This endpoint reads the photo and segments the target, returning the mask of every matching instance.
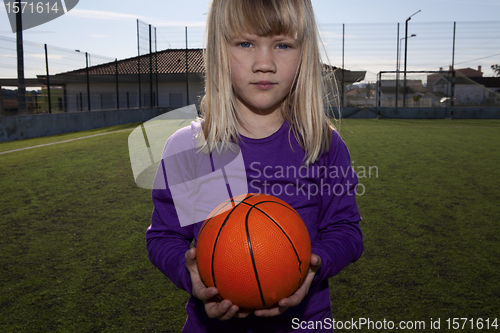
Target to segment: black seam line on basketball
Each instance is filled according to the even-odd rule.
[[[234,205],[234,201],[232,197],[231,200],[231,201],[226,202],[222,207],[207,220],[206,223],[203,224],[202,227],[199,232],[198,235],[199,237],[199,235],[206,226],[212,219],[214,217],[225,207],[230,203],[232,203],[233,207],[234,208],[237,204],[241,203],[241,201]]]
[[[296,255],[299,265],[299,272],[301,272],[301,268],[302,262],[295,247],[293,243],[287,234],[278,223],[277,224],[271,216],[270,216],[264,211],[257,207],[255,207],[259,204],[264,203],[266,202],[259,202],[257,203],[252,207],[256,209],[265,215],[278,227],[288,240],[290,243]],[[280,203],[272,201],[269,202],[273,202],[276,203],[280,204]]]
[[[302,219],[301,216],[292,208],[291,210],[288,206],[276,201],[268,200],[264,201],[257,202],[260,204],[261,203],[275,203],[280,205],[286,208],[292,212],[300,218]],[[244,204],[251,206],[255,204],[250,204],[246,202]]]
[[[287,206],[279,202],[278,202],[270,200],[268,201],[262,201],[255,204],[250,204],[245,202],[244,204],[254,207],[258,210],[264,214],[271,220],[275,223],[276,226],[278,226],[285,236],[286,236],[290,243],[296,255],[299,265],[299,272],[301,272],[301,268],[302,262],[295,248],[293,243],[288,236],[280,226],[274,221],[272,217],[271,217],[266,213],[262,210],[254,206],[258,205],[256,204],[267,203],[275,203],[280,205],[295,213],[297,216],[301,218],[296,211],[291,209]]]
[[[247,237],[247,241],[251,258],[252,263],[256,280],[261,298],[262,303],[264,308],[266,305],[263,294],[257,270],[251,242],[248,226],[249,215],[251,211],[255,206],[253,204],[250,209],[249,209],[245,218],[245,225]]]
[[[216,286],[215,277],[214,264],[215,252],[218,240],[220,236],[222,230],[228,220],[230,215],[231,215],[234,210],[234,208],[233,208],[226,217],[223,223],[220,228],[215,241],[214,243],[212,256],[211,265],[212,281],[214,285],[215,288]],[[253,197],[253,195],[249,195],[249,196],[242,200],[241,202],[243,202],[248,199],[252,197]]]
[[[236,206],[242,203],[243,203],[244,200],[248,199],[246,198],[242,201],[234,201],[234,198],[230,198],[228,202],[227,202],[215,213],[208,219],[207,223],[204,223],[204,224],[200,230],[199,233],[203,230],[210,220],[217,215],[218,215],[218,211],[219,212],[230,203],[231,203],[233,207],[232,207],[234,210],[235,206]],[[255,195],[250,195],[249,198]],[[235,202],[236,204],[236,205],[234,204]],[[247,204],[246,202],[245,204]]]

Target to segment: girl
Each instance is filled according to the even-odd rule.
[[[331,332],[332,316],[328,279],[340,272],[345,266],[359,258],[363,250],[362,236],[359,226],[360,216],[355,199],[356,176],[351,167],[348,150],[325,113],[325,82],[328,77],[320,60],[317,30],[310,0],[211,0],[207,21],[205,62],[206,70],[205,94],[201,106],[203,118],[174,134],[167,142],[164,153],[169,156],[187,142],[191,148],[199,147],[200,140],[204,142],[203,149],[194,150],[200,155],[230,149],[236,144],[243,158],[248,192],[274,195],[289,203],[302,217],[310,235],[312,249],[311,264],[307,277],[296,293],[280,301],[278,306],[250,313],[240,309],[229,300],[216,301],[217,289],[205,287],[200,278],[196,263],[196,239],[202,222],[181,227],[180,216],[185,208],[178,205],[173,188],[173,177],[167,176],[166,188],[153,190],[154,209],[151,224],[146,234],[149,259],[178,287],[191,294],[186,308],[188,316],[182,332],[289,332],[299,329],[304,331]],[[186,173],[198,167],[190,165],[196,158],[177,156],[176,161]],[[169,168],[162,163],[159,174]],[[189,248],[194,239],[194,248]]]

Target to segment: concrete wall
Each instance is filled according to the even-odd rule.
[[[114,110],[106,111],[91,111],[51,114],[26,115],[18,116],[0,116],[0,142],[47,136],[64,133],[73,132],[92,129],[129,123],[146,121],[166,112],[173,108],[144,108],[142,109]]]

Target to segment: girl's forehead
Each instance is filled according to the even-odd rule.
[[[247,33],[262,36],[284,35],[293,36],[296,40],[301,40],[308,24],[302,6],[302,1],[293,0],[240,0],[238,1],[225,1],[223,15],[220,22],[222,25],[223,33],[227,39]]]

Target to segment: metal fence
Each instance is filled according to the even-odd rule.
[[[492,65],[500,64],[500,21],[488,22],[451,22],[421,23],[411,21],[406,36],[404,24],[320,24],[320,34],[324,47],[322,59],[345,73],[346,81],[339,82],[342,106],[376,106],[437,107],[454,105],[478,107],[500,107],[500,79],[492,69]],[[26,87],[26,107],[19,109],[17,94],[17,56],[15,39],[0,36],[0,99],[1,115],[90,111],[157,106],[168,107],[182,106],[194,102],[202,91],[202,80],[192,65],[203,47],[204,27],[155,27],[137,20],[137,39],[130,38],[130,42],[137,44],[137,58],[119,60],[43,44],[24,41],[24,67]],[[159,59],[169,51],[176,57]],[[178,61],[176,69],[169,65],[165,61]]]
[[[57,113],[71,111],[78,111],[78,107],[68,111],[65,99],[65,87],[58,82],[51,82],[46,79],[57,73],[63,73],[111,62],[115,60],[110,58],[83,52],[79,50],[72,50],[54,46],[27,41],[23,41],[24,57],[24,68],[26,92],[26,105],[24,110],[19,110],[17,88],[18,88],[16,39],[0,36],[0,66],[1,70],[0,79],[0,109],[3,115],[34,114],[39,113]],[[93,84],[97,83],[90,77],[82,85]],[[93,94],[99,94],[98,90],[93,90]],[[86,94],[83,99],[88,100]]]

